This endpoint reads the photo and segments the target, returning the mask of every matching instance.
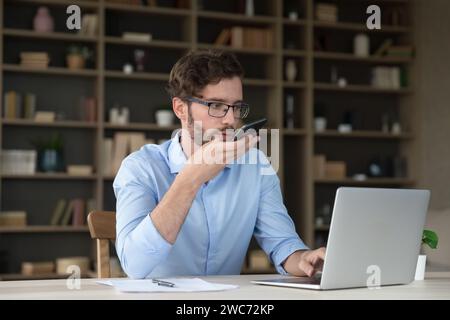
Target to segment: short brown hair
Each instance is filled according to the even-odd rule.
[[[166,87],[167,92],[170,94],[171,98],[176,97],[185,98],[189,96],[196,96],[204,88],[209,84],[215,84],[219,82],[223,79],[227,79],[236,76],[242,78],[244,73],[241,65],[234,54],[215,49],[204,51],[192,51],[179,59],[173,67],[170,73],[169,81]]]

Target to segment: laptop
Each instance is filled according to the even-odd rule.
[[[257,284],[321,290],[404,284],[412,283],[414,278],[430,196],[430,190],[406,189],[340,187],[336,193],[325,258],[322,272],[316,277],[289,277],[274,279],[263,279],[251,282]]]

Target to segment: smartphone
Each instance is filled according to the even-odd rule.
[[[236,131],[233,141],[236,141],[240,139],[245,133],[247,131],[250,129],[254,129],[257,133],[259,129],[260,129],[267,123],[267,119],[265,118],[261,118],[263,119],[260,119],[250,123],[244,125]]]

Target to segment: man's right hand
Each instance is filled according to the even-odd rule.
[[[198,186],[212,179],[223,170],[226,165],[245,154],[248,150],[256,145],[260,137],[248,134],[236,141],[223,141],[218,137],[198,148],[188,160],[182,172],[191,178],[194,183],[198,184]]]

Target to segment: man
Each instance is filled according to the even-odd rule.
[[[294,225],[283,204],[278,177],[273,170],[272,174],[261,174],[261,162],[250,164],[240,164],[233,161],[243,156],[254,155],[264,159],[263,153],[254,148],[259,138],[250,134],[234,143],[227,132],[238,127],[238,122],[248,114],[249,106],[243,102],[242,78],[243,69],[233,54],[214,50],[192,52],[181,58],[171,70],[168,86],[174,112],[181,122],[182,131],[172,139],[160,145],[146,145],[126,158],[123,162],[113,184],[117,202],[117,228],[116,247],[123,269],[130,277],[138,278],[186,275],[239,274],[251,239],[253,234],[279,273],[301,276],[313,276],[322,266],[325,249],[309,250],[295,232]],[[210,142],[194,139],[200,125],[202,134],[213,129],[219,131]],[[225,161],[210,162],[205,159],[215,154]]]

